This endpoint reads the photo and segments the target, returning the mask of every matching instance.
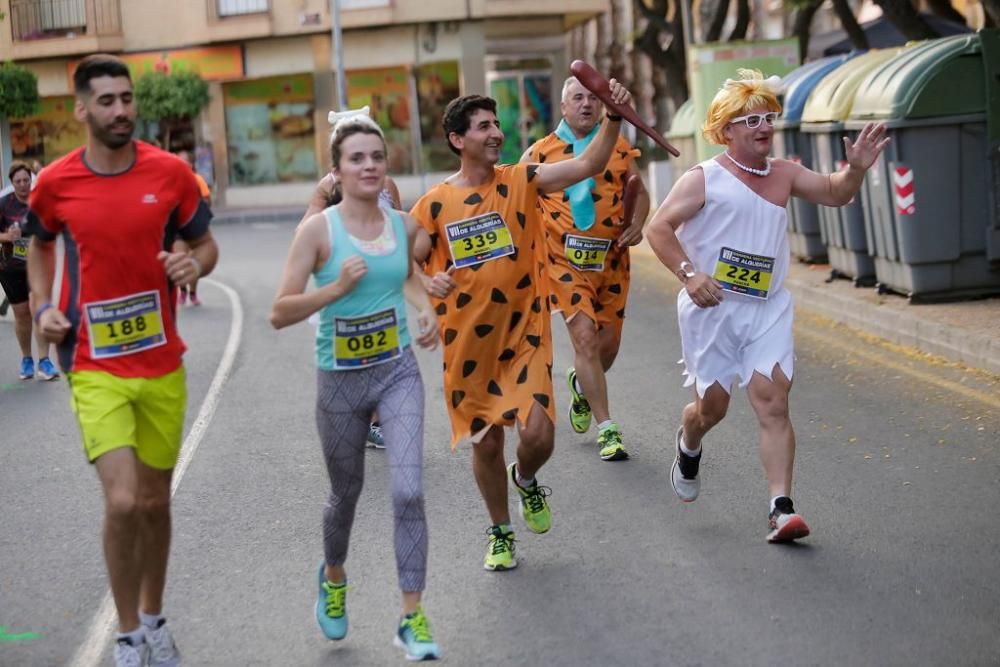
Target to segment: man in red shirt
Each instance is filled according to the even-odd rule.
[[[181,659],[161,613],[170,538],[170,485],[181,444],[187,391],[181,356],[185,350],[174,323],[175,287],[189,284],[215,267],[218,249],[207,227],[211,216],[202,202],[189,166],[174,156],[132,139],[136,115],[131,78],[124,62],[110,55],[85,57],[74,73],[75,116],[87,126],[87,143],[43,170],[30,197],[29,224],[34,235],[28,252],[28,269],[35,320],[47,338],[58,345],[59,361],[69,380],[85,453],[96,468],[105,496],[104,552],[120,626],[114,649],[115,664],[145,664],[178,665]],[[62,236],[65,248],[64,267],[58,307],[51,304],[57,236]],[[176,235],[188,242],[189,254],[169,251]]]

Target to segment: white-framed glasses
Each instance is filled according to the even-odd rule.
[[[744,122],[749,129],[754,129],[760,126],[761,122],[765,122],[769,127],[773,125],[779,114],[776,112],[768,112],[766,113],[757,113],[736,117],[730,120],[730,124]]]

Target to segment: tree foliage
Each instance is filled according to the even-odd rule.
[[[39,96],[37,86],[37,78],[33,72],[9,61],[0,64],[0,117],[7,118],[27,117],[37,112],[40,107]]]
[[[168,74],[161,72],[151,72],[137,79],[134,90],[139,117],[145,120],[158,121],[174,121],[193,118],[199,114],[209,103],[208,85],[197,72],[184,71]]]

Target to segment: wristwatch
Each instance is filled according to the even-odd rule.
[[[688,279],[693,278],[696,274],[695,267],[690,262],[685,260],[680,265],[676,273],[681,280],[686,283]]]

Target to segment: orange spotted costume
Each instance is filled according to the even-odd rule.
[[[564,191],[541,194],[539,202],[546,225],[547,237],[547,270],[552,311],[562,312],[567,322],[579,313],[583,313],[598,325],[599,329],[614,327],[617,337],[621,337],[630,280],[630,260],[628,247],[618,249],[614,244],[622,232],[623,208],[622,196],[630,164],[641,153],[619,135],[606,171],[593,177],[597,185],[591,190],[595,211],[594,225],[585,231],[575,228],[568,196]],[[550,163],[574,158],[573,147],[552,133],[529,147],[529,163]],[[606,255],[602,255],[602,242],[611,242]],[[567,245],[567,236],[575,237]],[[597,239],[597,243],[580,239]],[[597,266],[603,262],[603,270]]]
[[[434,299],[443,341],[445,395],[452,426],[452,446],[481,435],[489,425],[513,425],[516,418],[524,425],[534,404],[539,404],[554,423],[555,419],[551,374],[552,350],[548,288],[545,273],[545,233],[536,203],[540,193],[533,182],[538,165],[495,165],[495,179],[479,187],[456,187],[446,183],[437,185],[418,201],[411,212],[431,237],[431,251],[425,269],[430,276],[457,266],[452,276],[457,286],[445,300]]]

